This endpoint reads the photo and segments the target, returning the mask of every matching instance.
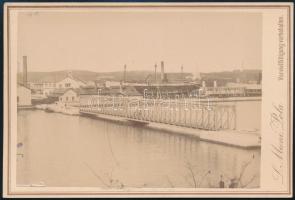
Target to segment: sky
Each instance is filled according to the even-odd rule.
[[[18,17],[18,70],[22,70],[22,56],[26,55],[28,59],[28,71],[84,70],[99,72],[122,71],[125,64],[127,65],[127,70],[154,70],[154,65],[164,61],[166,72],[180,72],[182,65],[185,72],[197,73],[241,69],[261,69],[262,61],[262,15],[258,13],[234,12],[221,12],[169,11],[140,12],[136,11],[126,12],[116,10],[112,12],[98,10],[89,12],[42,11],[34,12],[21,12]]]

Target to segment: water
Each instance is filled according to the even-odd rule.
[[[256,130],[260,130],[261,128],[261,101],[240,101],[236,102],[226,102],[221,104],[228,104],[230,105],[235,104],[236,106],[237,118],[236,120],[237,124],[236,128],[239,130],[251,130],[249,131]]]
[[[118,124],[100,120],[77,116],[70,116],[57,113],[49,113],[39,110],[18,111],[18,143],[23,143],[18,148],[18,153],[25,155],[17,157],[17,184],[22,185],[43,183],[48,186],[62,187],[66,186],[89,187],[139,187],[158,188],[177,187],[181,188],[198,187],[217,187],[221,174],[227,185],[230,178],[239,177],[244,163],[249,162],[241,179],[244,184],[250,182],[247,187],[258,187],[260,170],[260,150],[247,150],[204,142],[184,136],[174,135],[137,127]],[[195,184],[193,178],[197,179]]]

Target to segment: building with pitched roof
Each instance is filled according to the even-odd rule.
[[[70,89],[66,89],[58,98],[58,103],[65,105],[77,106],[79,105],[80,97],[80,93],[79,89],[75,89],[71,88]]]
[[[56,88],[60,89],[69,88],[78,88],[88,85],[85,82],[77,78],[74,78],[71,74],[70,72],[67,77],[57,82],[56,83]]]

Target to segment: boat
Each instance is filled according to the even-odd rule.
[[[158,94],[156,93],[159,93],[164,96],[176,97],[177,96],[189,96],[196,92],[200,87],[200,85],[201,84],[192,82],[193,83],[167,83],[148,85],[142,85],[132,84],[132,85],[140,94],[145,95],[145,94],[149,96],[151,95],[153,96]]]

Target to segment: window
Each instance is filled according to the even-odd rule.
[[[68,97],[66,97],[66,101],[68,101]]]
[[[72,101],[76,100],[75,99],[74,95],[72,98]]]
[[[17,96],[17,103],[19,103],[19,96]]]
[[[66,82],[65,87],[71,87],[71,83],[67,83]]]
[[[62,101],[62,97],[60,97],[60,101]]]

